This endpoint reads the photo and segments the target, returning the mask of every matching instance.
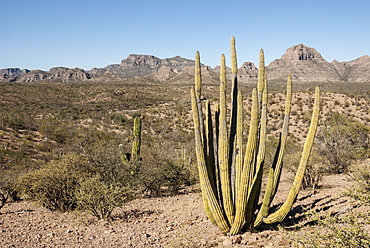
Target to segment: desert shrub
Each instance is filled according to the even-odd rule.
[[[86,161],[82,156],[72,155],[66,155],[57,160],[53,160],[47,163],[39,169],[32,171],[21,176],[18,180],[17,186],[20,191],[28,196],[32,200],[39,202],[44,207],[51,210],[59,210],[63,211],[72,210],[77,207],[77,202],[76,193],[82,179],[88,176],[86,169]]]
[[[184,186],[193,185],[197,180],[197,176],[196,167],[194,162],[194,158],[190,157],[189,148],[176,149],[171,141],[163,139],[159,141],[152,141],[148,147],[142,148],[147,152],[142,152],[142,164],[141,169],[137,175],[136,179],[138,188],[140,192],[150,196],[161,196],[166,190],[175,195]]]
[[[129,150],[128,146],[127,137],[118,136],[113,133],[103,130],[87,129],[80,133],[79,139],[74,141],[75,147],[74,152],[82,154],[86,159],[89,166],[88,168],[90,172],[100,177],[100,180],[107,184],[117,184],[129,185],[131,179],[130,170],[130,166],[123,163],[121,159],[122,152]]]
[[[350,167],[348,175],[349,175],[350,179],[351,179],[355,182],[356,186],[345,191],[344,194],[350,196],[355,199],[359,201],[360,201],[361,204],[370,205],[370,165],[369,161],[363,161],[365,162],[355,164]]]
[[[99,176],[95,176],[85,180],[81,182],[80,186],[77,191],[76,196],[79,209],[87,210],[100,219],[106,219],[110,217],[112,212],[115,207],[119,206],[132,198],[134,192],[131,190],[121,185],[117,184],[106,184],[100,180]]]
[[[0,152],[0,165],[1,163],[0,172],[0,190],[1,190],[5,200],[9,199],[13,201],[16,201],[20,199],[16,184],[17,179],[22,175],[38,167],[40,163],[37,161],[33,160],[29,157],[26,157],[25,154],[20,151],[16,151],[1,149]]]
[[[314,189],[318,187],[321,181],[323,176],[327,173],[326,167],[325,159],[314,149],[313,149],[309,158],[306,169],[303,179],[302,184],[302,188],[305,189],[311,188]],[[283,159],[283,168],[290,172],[294,174],[296,173],[300,162],[302,150],[303,150],[302,144],[298,143],[296,139],[292,137],[289,137],[287,142]],[[266,152],[266,171],[268,171],[268,166],[270,166],[273,160],[275,153],[275,148],[278,141],[277,138],[270,138],[267,143]],[[292,180],[294,179],[292,176]]]
[[[328,162],[327,166],[330,172],[335,173],[341,173],[346,172],[350,164],[355,160],[368,158],[370,154],[370,141],[369,137],[370,133],[370,127],[363,124],[350,118],[337,113],[332,113],[327,120],[323,124],[321,129],[317,136],[319,148],[319,152],[321,156],[325,157]]]
[[[39,121],[40,122],[38,130],[43,135],[45,140],[52,140],[60,144],[64,144],[68,142],[73,139],[73,138],[76,134],[78,129],[71,123],[65,120],[60,119],[53,117],[46,117]]]
[[[358,187],[370,193],[370,162],[368,161],[363,161],[365,162],[355,164],[350,168],[349,173],[350,178],[354,180],[357,184]]]
[[[0,129],[2,130],[6,130],[7,128],[11,128],[15,130],[24,129],[35,129],[37,125],[37,121],[29,114],[23,112],[25,111],[16,111],[12,110],[12,111],[5,113],[0,113]]]
[[[7,198],[6,194],[2,189],[0,186],[0,209],[4,206],[7,200]]]
[[[295,247],[320,247],[343,248],[349,247],[354,248],[370,247],[370,236],[366,229],[366,228],[370,223],[368,216],[370,213],[367,211],[358,211],[351,209],[347,213],[334,215],[334,216],[324,212],[323,214],[317,213],[310,217],[313,223],[315,223],[321,228],[318,228],[314,231],[303,234],[290,234],[293,240]]]
[[[370,247],[370,234],[368,230],[370,223],[369,215],[370,195],[369,178],[370,180],[370,164],[365,162],[366,163],[359,163],[351,167],[349,171],[350,178],[353,179],[357,186],[345,190],[342,195],[352,197],[352,202],[349,208],[336,213],[332,213],[324,211],[312,211],[307,214],[311,224],[319,225],[317,229],[309,234],[308,232],[304,235],[292,235],[297,245],[302,244],[306,247],[362,247]]]

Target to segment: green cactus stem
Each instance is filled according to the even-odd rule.
[[[218,158],[220,171],[221,189],[221,193],[223,204],[224,209],[229,223],[233,223],[234,214],[234,210],[232,197],[231,184],[231,174],[229,162],[229,142],[227,122],[227,117],[226,88],[226,69],[225,56],[223,55],[221,56],[220,85],[220,101],[219,108],[220,106],[219,121],[219,136],[218,143],[219,141],[218,154]]]
[[[133,139],[132,145],[131,156],[132,160],[138,160],[140,156],[141,138],[141,119],[137,117],[137,118],[134,119]]]
[[[263,223],[269,224],[282,221],[291,209],[300,189],[317,128],[320,109],[320,91],[317,86],[315,93],[315,102],[310,126],[302,154],[301,161],[292,186],[285,202],[275,213],[269,213],[269,209],[278,188],[283,164],[283,155],[286,145],[292,100],[292,80],[288,75],[284,119],[280,136],[274,159],[270,167],[268,180],[262,202],[259,204],[262,183],[263,169],[265,163],[267,131],[267,112],[268,94],[267,79],[264,61],[264,51],[260,49],[260,60],[259,64],[257,86],[252,92],[252,103],[248,137],[245,148],[243,142],[243,128],[244,124],[242,92],[238,89],[235,41],[234,36],[231,40],[231,50],[232,72],[231,109],[228,110],[226,101],[227,96],[225,55],[221,55],[220,81],[220,95],[219,102],[214,105],[214,123],[212,118],[211,103],[206,100],[205,107],[205,124],[203,118],[203,105],[200,99],[201,90],[200,57],[198,51],[196,55],[195,78],[195,87],[191,89],[191,97],[194,125],[195,145],[203,203],[207,216],[223,233],[233,235],[240,233],[243,228],[251,229]]]
[[[141,120],[138,116],[134,119],[133,138],[133,139],[131,147],[131,153],[127,153],[123,155],[121,155],[121,161],[125,164],[130,164],[131,170],[131,174],[134,175],[140,170],[141,165],[140,158],[141,138]],[[122,145],[120,145],[120,148],[122,148]]]

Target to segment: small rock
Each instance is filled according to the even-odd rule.
[[[242,240],[242,236],[240,235],[235,235],[237,236],[233,236],[229,239],[231,239],[232,244],[240,244]]]
[[[232,242],[230,238],[226,238],[222,243],[222,247],[229,248],[233,247],[232,246]]]
[[[242,240],[242,241],[248,244],[252,243],[256,243],[257,239],[258,239],[256,234],[254,233],[245,233],[244,235],[243,233]]]

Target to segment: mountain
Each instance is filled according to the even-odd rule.
[[[185,67],[190,66],[194,66],[194,60],[187,59],[177,56],[172,58],[160,59],[152,55],[144,55],[130,54],[127,58],[122,60],[119,66],[115,65],[112,65],[105,67],[106,70],[111,71],[113,75],[125,78],[129,78],[137,76],[142,77],[147,76],[158,71],[162,66],[172,69],[176,74],[180,71]]]
[[[34,70],[18,74],[14,76],[10,77],[6,77],[6,74],[3,74],[3,77],[0,76],[0,81],[15,82],[25,83],[30,82],[46,81],[47,82],[68,82],[83,81],[91,79],[90,74],[86,72],[82,69],[77,68],[71,69],[64,67],[56,67],[52,68],[47,72],[40,70]],[[17,69],[19,68],[14,68]]]
[[[193,80],[194,76],[194,60],[183,58],[179,56],[169,58],[161,59],[152,55],[146,55],[130,54],[127,58],[122,60],[120,64],[112,64],[102,68],[94,68],[89,71],[77,68],[71,69],[64,67],[55,67],[47,71],[31,70],[15,68],[0,69],[0,82],[20,82],[51,81],[64,82],[87,81],[91,80],[100,81],[120,80],[122,78],[145,77],[151,80],[162,82],[188,82]],[[295,83],[320,82],[345,83],[370,82],[370,57],[367,55],[348,62],[339,62],[335,60],[331,62],[326,61],[316,49],[306,46],[302,44],[298,44],[287,49],[281,58],[273,60],[267,67],[267,72],[268,80],[272,82],[281,82],[286,81],[287,75],[291,75]],[[255,83],[257,79],[257,67],[251,62],[244,62],[238,70],[238,82],[248,84]],[[208,66],[202,65],[202,69],[203,81],[217,83],[219,80],[219,66],[212,68]],[[228,76],[231,80],[231,70],[227,67]]]
[[[330,63],[323,58],[315,49],[301,44],[294,46],[287,49],[285,54],[279,59],[272,61],[267,67],[268,79],[272,81],[281,81],[286,78],[289,73],[295,82],[301,83],[306,82],[332,82],[336,83],[341,82],[370,82],[370,59],[368,55],[349,62],[339,62],[335,60]]]
[[[285,54],[279,59],[274,60],[269,64],[267,68],[267,72],[268,80],[276,81],[280,81],[287,78],[287,75],[290,74],[294,82],[327,81],[337,81],[338,76],[334,69],[332,65],[328,62],[313,48],[305,46],[302,44],[297,45],[287,49]]]

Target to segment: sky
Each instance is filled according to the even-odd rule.
[[[227,56],[227,65],[229,61],[230,40],[233,35],[236,39],[238,66],[247,61],[254,62],[257,66],[259,50],[264,48],[266,64],[282,56],[288,48],[301,43],[314,48],[329,62],[335,59],[339,61],[350,61],[365,55],[370,55],[370,1],[366,0],[265,0],[181,0],[101,0],[0,0],[0,68],[42,69],[46,71],[53,67],[62,66],[89,70],[95,67],[104,67],[111,64],[118,64],[130,54],[140,54],[153,55],[162,59],[177,56],[194,59],[196,50],[200,52],[202,63],[213,67],[218,66],[222,52]]]

